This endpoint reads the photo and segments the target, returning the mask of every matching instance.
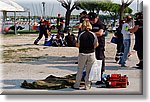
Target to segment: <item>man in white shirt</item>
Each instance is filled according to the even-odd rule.
[[[127,57],[128,59],[128,54],[130,50],[130,42],[131,44],[130,35],[131,35],[130,32],[130,28],[129,23],[131,22],[132,18],[131,16],[127,16],[126,18],[126,22],[123,24],[121,32],[123,35],[123,39],[124,49],[124,53],[119,62],[120,65],[121,63],[121,67],[126,67],[125,63],[126,64]]]

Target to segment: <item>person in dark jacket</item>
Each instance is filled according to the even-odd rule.
[[[72,32],[71,27],[68,27],[67,31],[68,35],[65,36],[65,45],[69,47],[76,47],[76,40],[75,36]]]
[[[102,60],[102,65],[101,72],[102,72],[101,76],[105,70],[105,53],[104,55],[105,47],[105,36],[103,34],[104,28],[103,24],[100,20],[97,14],[92,12],[91,11],[88,15],[91,23],[92,25],[92,30],[90,31],[94,32],[97,37],[99,45],[96,49],[96,53],[95,51],[96,55],[96,59],[98,60]],[[96,83],[97,85],[103,83],[101,81],[97,81]]]
[[[123,38],[123,34],[121,33],[122,27],[122,26],[124,22],[122,19],[119,23],[119,26],[116,30],[115,34],[114,34],[117,38],[118,39],[117,42],[117,50],[115,58],[116,62],[120,61],[119,60],[122,56],[124,51]]]
[[[138,51],[137,52],[138,57],[139,61],[139,63],[135,65],[139,67],[136,68],[143,69],[143,14],[140,12],[136,14],[136,19],[134,28],[129,32],[134,32],[135,36],[135,41],[134,50]]]
[[[60,34],[62,29],[63,29],[63,25],[64,23],[63,19],[60,14],[58,14],[57,21],[57,29],[58,29],[57,33]]]
[[[45,36],[45,40],[44,44],[48,41],[48,37],[50,24],[49,25],[48,21],[44,20],[41,16],[41,19],[39,23],[40,25],[39,30],[40,28],[39,36],[38,37],[34,42],[35,45],[38,45],[38,43],[43,36],[44,35]]]

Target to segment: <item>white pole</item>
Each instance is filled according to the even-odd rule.
[[[139,0],[137,0],[137,12],[139,12]]]
[[[2,33],[5,33],[4,30],[6,17],[7,16],[7,12],[3,11],[3,15],[2,28]]]
[[[15,27],[14,33],[17,34],[16,23],[16,10],[14,13],[14,29]]]
[[[43,19],[45,16],[45,2],[42,2],[43,6]]]

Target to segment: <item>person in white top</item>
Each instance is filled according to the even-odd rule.
[[[125,63],[126,64],[127,57],[128,59],[128,55],[130,48],[130,42],[131,44],[130,37],[131,36],[130,31],[131,27],[129,25],[130,21],[131,23],[132,17],[131,16],[127,16],[126,18],[126,22],[123,24],[121,32],[123,35],[123,39],[124,49],[124,53],[119,62],[120,65],[121,63],[121,67],[126,67]]]
[[[128,23],[124,23],[122,28],[121,32],[123,35],[123,39],[130,39],[130,30],[129,32],[130,28],[130,27]]]

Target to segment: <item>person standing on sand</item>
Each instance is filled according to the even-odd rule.
[[[92,27],[89,21],[90,20],[87,20],[82,23],[82,28],[83,32],[79,35],[78,40],[77,47],[79,47],[78,65],[78,69],[76,77],[76,81],[73,87],[73,88],[78,89],[80,89],[80,82],[82,77],[83,71],[86,65],[86,69],[85,84],[85,89],[87,90],[91,88],[91,82],[89,80],[89,74],[92,66],[95,60],[96,60],[95,55],[95,49],[98,45],[98,41],[96,35],[92,32],[89,30],[93,28]]]

